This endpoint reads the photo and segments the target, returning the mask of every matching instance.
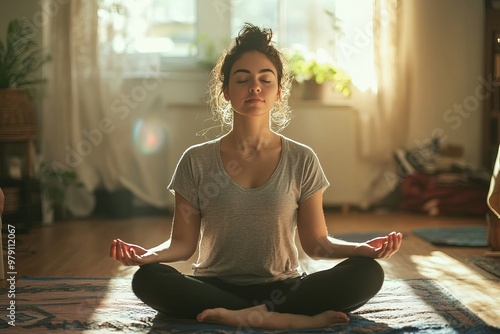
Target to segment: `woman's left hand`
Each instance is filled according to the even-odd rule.
[[[377,258],[389,258],[396,253],[399,249],[401,245],[403,236],[400,232],[392,232],[386,236],[382,237],[375,238],[370,240],[365,243],[367,245],[371,248],[372,257]]]

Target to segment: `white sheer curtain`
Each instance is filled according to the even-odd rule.
[[[142,150],[137,140],[148,143],[154,142],[163,134],[155,128],[154,118],[161,108],[161,102],[153,98],[152,92],[160,89],[161,80],[148,58],[142,58],[140,62],[128,53],[127,47],[137,32],[131,33],[130,12],[119,6],[117,1],[73,0],[59,4],[54,8],[54,1],[44,1],[48,12],[52,13],[44,27],[44,43],[53,60],[46,68],[47,86],[47,95],[44,100],[44,114],[42,122],[42,160],[54,170],[74,169],[89,193],[100,187],[111,191],[121,188],[128,188],[134,195],[155,206],[166,206],[166,181],[160,187],[156,176],[165,171],[165,153],[150,154]],[[135,80],[125,76],[141,68],[140,79]],[[141,6],[147,6],[147,1],[141,1]],[[117,14],[121,19],[111,18]]]
[[[46,88],[47,94],[44,99],[44,112],[42,126],[42,159],[49,166],[56,170],[67,169],[74,169],[87,189],[92,190],[100,183],[102,170],[100,166],[111,158],[103,153],[103,148],[107,143],[99,138],[95,130],[103,117],[103,103],[101,91],[101,81],[98,63],[97,34],[97,2],[76,0],[59,4],[44,27],[44,44],[52,59],[50,63],[45,67],[45,75],[48,79]],[[111,176],[105,181],[110,185],[116,185],[116,180]],[[45,1],[44,6],[53,6],[53,2]]]
[[[368,166],[364,172],[370,182],[361,204],[367,206],[387,195],[396,185],[397,177],[393,155],[396,149],[404,146],[407,139],[409,106],[410,98],[408,89],[410,84],[408,72],[408,60],[406,30],[404,24],[404,2],[400,0],[374,0],[373,25],[374,61],[376,76],[376,86],[365,92],[360,93],[356,107],[359,113],[359,144],[361,156]]]

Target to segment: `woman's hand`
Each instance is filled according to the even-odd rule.
[[[157,253],[148,251],[148,250],[140,246],[128,243],[125,242],[119,239],[114,239],[111,245],[110,252],[110,257],[118,261],[122,264],[128,266],[139,265],[143,265],[149,263],[156,262],[158,255]]]
[[[392,232],[386,236],[372,239],[361,245],[357,248],[364,254],[362,255],[377,258],[389,258],[396,253],[399,249],[401,245],[403,237],[401,233]]]

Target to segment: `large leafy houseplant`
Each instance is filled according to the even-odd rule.
[[[43,78],[32,77],[41,67],[45,63],[50,59],[49,55],[44,55],[33,37],[36,32],[34,25],[28,19],[14,19],[9,23],[6,36],[5,42],[0,40],[0,88],[16,88],[39,84],[44,82]]]
[[[0,40],[0,139],[9,141],[34,139],[37,135],[37,125],[34,107],[29,97],[33,91],[27,91],[28,87],[32,88],[37,84],[43,83],[44,79],[36,73],[44,63],[50,60],[49,55],[44,55],[34,39],[37,29],[27,18],[10,20],[7,31],[5,40]]]

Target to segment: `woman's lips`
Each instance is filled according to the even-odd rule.
[[[254,103],[263,102],[263,100],[256,98],[253,98],[245,100],[245,102],[250,103]]]

